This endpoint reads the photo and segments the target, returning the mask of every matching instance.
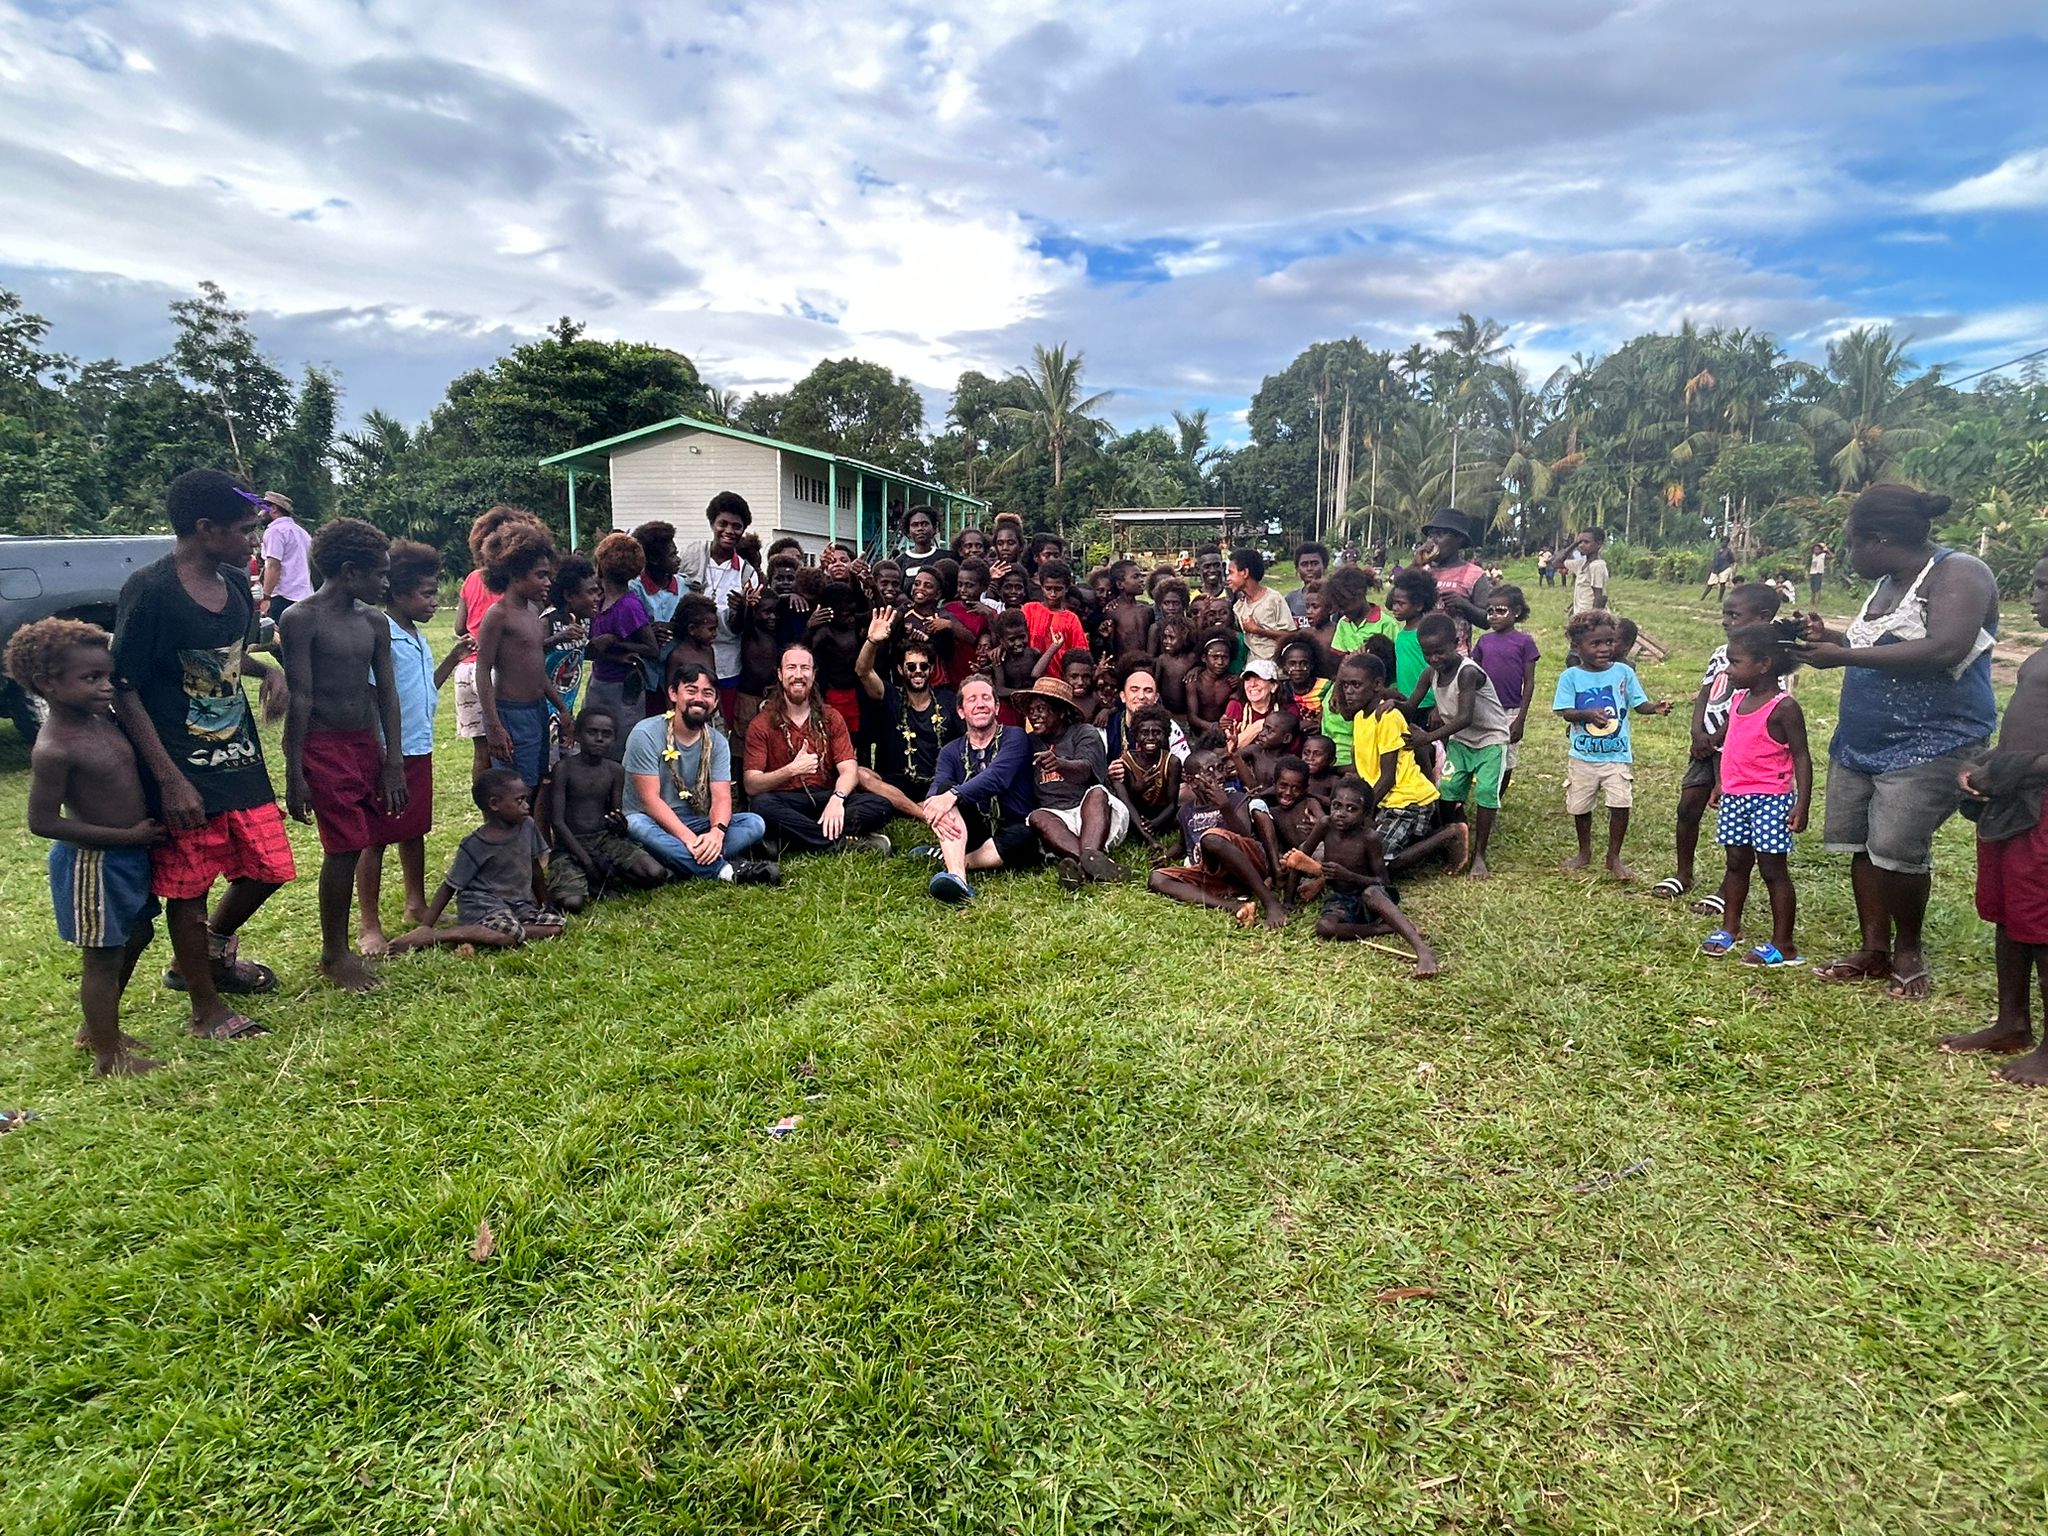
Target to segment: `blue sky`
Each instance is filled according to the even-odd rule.
[[[277,362],[336,367],[349,409],[424,416],[452,377],[570,313],[600,335],[649,340],[686,351],[716,385],[781,388],[823,356],[869,356],[912,378],[937,411],[961,370],[1005,371],[1040,341],[1077,347],[1124,425],[1206,404],[1228,437],[1257,384],[1311,341],[1353,333],[1397,349],[1467,310],[1502,320],[1531,372],[1683,319],[1769,329],[1806,357],[1854,323],[1885,320],[1913,333],[1916,356],[1969,370],[2048,344],[2041,252],[2048,221],[2048,12],[2035,0],[1721,0],[1441,0],[1437,3],[1113,4],[1084,13],[1047,3],[655,6],[650,0],[474,3],[0,0],[0,280],[53,320],[59,348],[138,361],[166,345],[166,304],[211,277],[249,310]]]

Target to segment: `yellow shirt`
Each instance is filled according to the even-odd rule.
[[[1435,784],[1422,773],[1407,742],[1410,725],[1400,709],[1391,706],[1382,714],[1360,713],[1353,720],[1353,744],[1357,770],[1370,786],[1379,778],[1384,754],[1396,751],[1394,784],[1380,802],[1381,807],[1394,809],[1433,803],[1441,797]]]

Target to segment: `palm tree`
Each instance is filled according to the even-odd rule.
[[[1840,491],[1857,491],[1881,478],[1888,463],[1900,453],[1933,442],[1937,434],[1927,428],[1926,388],[1939,382],[1940,366],[1930,368],[1907,384],[1900,379],[1915,366],[1904,351],[1909,338],[1894,338],[1888,327],[1858,327],[1828,346],[1826,367],[1813,385],[1818,398],[1803,411],[1802,422]]]
[[[1015,370],[1011,376],[1020,382],[1027,403],[1020,407],[1001,407],[998,412],[1006,422],[1028,429],[1031,438],[1018,450],[1018,457],[1041,446],[1049,453],[1052,467],[1054,512],[1057,529],[1064,539],[1064,511],[1062,491],[1068,448],[1079,438],[1092,440],[1105,424],[1088,414],[1102,405],[1113,392],[1105,391],[1083,398],[1080,382],[1084,356],[1078,352],[1069,357],[1064,342],[1050,349],[1034,344],[1031,368]]]
[[[1597,390],[1594,375],[1599,362],[1575,351],[1568,363],[1561,365],[1551,374],[1544,387],[1544,393],[1556,403],[1557,416],[1566,426],[1565,456],[1569,458],[1579,453],[1579,432],[1592,416],[1597,403]]]
[[[1526,534],[1535,504],[1550,494],[1554,484],[1553,469],[1537,445],[1557,416],[1555,397],[1549,387],[1533,391],[1519,366],[1509,363],[1499,366],[1495,393],[1498,407],[1499,456],[1495,481],[1502,486],[1493,513],[1493,525],[1503,529],[1520,513],[1522,530]]]
[[[1208,448],[1209,428],[1207,407],[1198,407],[1191,412],[1185,413],[1176,408],[1171,414],[1178,430],[1181,456],[1188,464],[1199,468],[1214,456],[1215,450]]]
[[[1356,527],[1362,516],[1386,518],[1389,538],[1418,531],[1425,519],[1447,503],[1452,469],[1452,447],[1449,429],[1442,415],[1435,410],[1412,406],[1400,413],[1381,437],[1376,477],[1369,492],[1367,483],[1355,483],[1343,521],[1346,532]]]
[[[357,431],[339,434],[336,441],[335,458],[342,483],[352,489],[360,490],[394,472],[415,445],[412,435],[403,423],[380,409],[373,408],[365,413]]]
[[[707,390],[705,413],[706,419],[717,424],[730,425],[736,422],[744,402],[741,393],[735,389],[725,389],[713,387]]]
[[[1434,334],[1445,350],[1457,361],[1459,375],[1469,378],[1501,358],[1511,349],[1505,338],[1508,328],[1491,319],[1478,320],[1468,312],[1460,312],[1454,326],[1437,330]]]
[[[1401,354],[1394,366],[1410,386],[1411,393],[1416,393],[1418,382],[1429,374],[1433,354],[1422,343],[1413,343]]]

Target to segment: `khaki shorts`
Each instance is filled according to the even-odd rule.
[[[1631,764],[1622,762],[1594,763],[1573,757],[1568,759],[1566,786],[1566,807],[1569,814],[1576,816],[1590,813],[1603,795],[1608,810],[1631,809],[1633,797],[1633,772]]]
[[[1128,835],[1130,815],[1128,807],[1120,796],[1110,793],[1108,797],[1110,820],[1105,848],[1112,849],[1120,845]],[[1037,813],[1055,817],[1078,840],[1081,834],[1082,806],[1063,810],[1040,806]]]
[[[454,679],[458,737],[465,739],[481,739],[487,734],[475,683],[476,664],[473,659],[459,663],[453,675]]]

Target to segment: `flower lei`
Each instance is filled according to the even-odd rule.
[[[998,723],[986,748],[977,750],[964,734],[960,739],[963,761],[962,782],[972,779],[987,769],[998,753],[1007,727]],[[991,828],[998,825],[1002,808],[1000,796],[991,796],[986,816]]]
[[[672,710],[663,716],[665,727],[665,748],[661,755],[672,785],[679,799],[697,814],[709,814],[710,754],[707,741],[701,741],[697,780],[694,786],[686,785],[681,775],[680,764],[681,750],[675,739],[676,712]]]
[[[905,770],[913,777],[929,778],[929,774],[920,774],[921,765],[917,760],[917,735],[911,725],[912,718],[923,718],[929,726],[934,747],[944,739],[945,714],[942,703],[934,689],[928,711],[915,712],[910,709],[907,693],[900,696],[897,726],[903,742],[904,762]]]

